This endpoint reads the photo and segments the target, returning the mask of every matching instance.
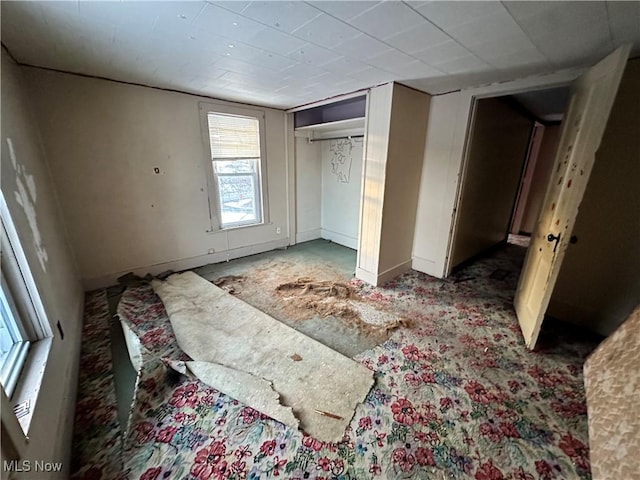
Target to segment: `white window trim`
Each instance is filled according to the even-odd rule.
[[[3,389],[2,394],[13,406],[28,400],[30,405],[28,414],[17,419],[11,409],[7,412],[3,411],[2,421],[13,444],[17,446],[26,440],[32,418],[34,414],[45,369],[52,343],[53,333],[36,284],[30,269],[17,232],[3,194],[0,191],[0,213],[2,220],[1,234],[2,240],[2,266],[3,274],[13,281],[18,282],[22,281],[22,287],[12,291],[13,297],[21,314],[28,317],[30,321],[24,321],[23,326],[34,340],[30,341],[30,348],[14,391],[9,399]],[[21,427],[19,432],[12,426],[17,423]]]
[[[266,141],[266,115],[264,110],[254,109],[213,102],[199,102],[200,119],[204,153],[205,168],[208,191],[208,200],[210,224],[207,233],[215,233],[270,224],[268,195]],[[256,118],[259,123],[260,149],[260,188],[261,194],[258,200],[261,208],[261,221],[255,223],[235,225],[223,227],[220,216],[220,198],[213,170],[207,113],[217,113],[243,116]]]

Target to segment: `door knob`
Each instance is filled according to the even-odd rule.
[[[555,254],[556,249],[560,239],[560,233],[557,235],[553,235],[551,232],[549,235],[548,233],[547,240],[550,242],[555,242],[554,245],[553,251]]]

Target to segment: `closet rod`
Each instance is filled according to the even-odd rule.
[[[356,135],[342,136],[336,137],[316,138],[309,138],[309,142],[312,143],[316,141],[334,140],[347,139],[358,138],[362,138],[364,137],[363,133],[362,135]]]

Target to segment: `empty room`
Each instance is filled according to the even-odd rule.
[[[352,479],[630,479],[639,478],[640,302],[640,2],[360,1],[68,1],[1,1],[1,306],[2,479]]]

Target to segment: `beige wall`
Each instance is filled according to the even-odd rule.
[[[63,461],[65,470],[59,478],[68,478],[77,379],[82,320],[83,294],[58,208],[58,203],[49,172],[48,153],[40,143],[38,129],[30,110],[30,94],[22,90],[25,80],[20,69],[2,50],[2,165],[1,187],[49,320],[54,337],[29,432],[29,438],[24,459],[48,461]],[[32,186],[27,197],[22,198],[22,205],[17,202],[19,183]],[[6,421],[12,411],[2,410],[3,433],[3,455],[8,439],[5,435]],[[59,321],[64,331],[64,341],[60,338],[56,326]]]
[[[628,62],[595,162],[579,211],[573,233],[578,239],[577,244],[569,244],[552,297],[548,313],[554,316],[583,325],[605,335],[611,333],[632,311],[640,302],[640,198],[638,187],[640,183],[640,87],[640,59]]]
[[[398,84],[394,84],[384,196],[381,243],[380,247],[379,276],[387,273],[409,269],[411,261],[417,204],[424,153],[425,140],[428,118],[430,96]]]
[[[322,142],[310,143],[307,138],[297,137],[295,141],[295,153],[296,183],[295,187],[296,195],[296,242],[303,242],[321,237],[321,209],[322,193],[321,189],[322,179]]]
[[[417,206],[428,117],[430,96],[401,85],[391,83],[372,89],[370,93],[367,120],[362,200],[356,276],[375,285],[382,283],[411,267],[412,251]]]
[[[533,121],[516,110],[503,100],[498,98],[481,99],[477,105],[465,169],[452,252],[451,266],[457,265],[506,239],[530,137]]]
[[[520,231],[529,234],[533,233],[545,193],[548,182],[554,162],[556,150],[560,136],[561,129],[561,125],[550,125],[545,127],[536,165],[533,174],[521,225]]]
[[[199,102],[212,100],[196,96],[30,68],[26,68],[29,89],[39,118],[44,145],[48,152],[53,176],[85,287],[111,285],[119,275],[132,271],[140,274],[183,269],[288,245],[287,167],[284,111],[265,108],[269,224],[214,233],[207,232],[210,228],[207,186],[208,151],[201,132]],[[161,175],[154,175],[153,167],[160,167]],[[242,106],[218,101],[221,105]]]

